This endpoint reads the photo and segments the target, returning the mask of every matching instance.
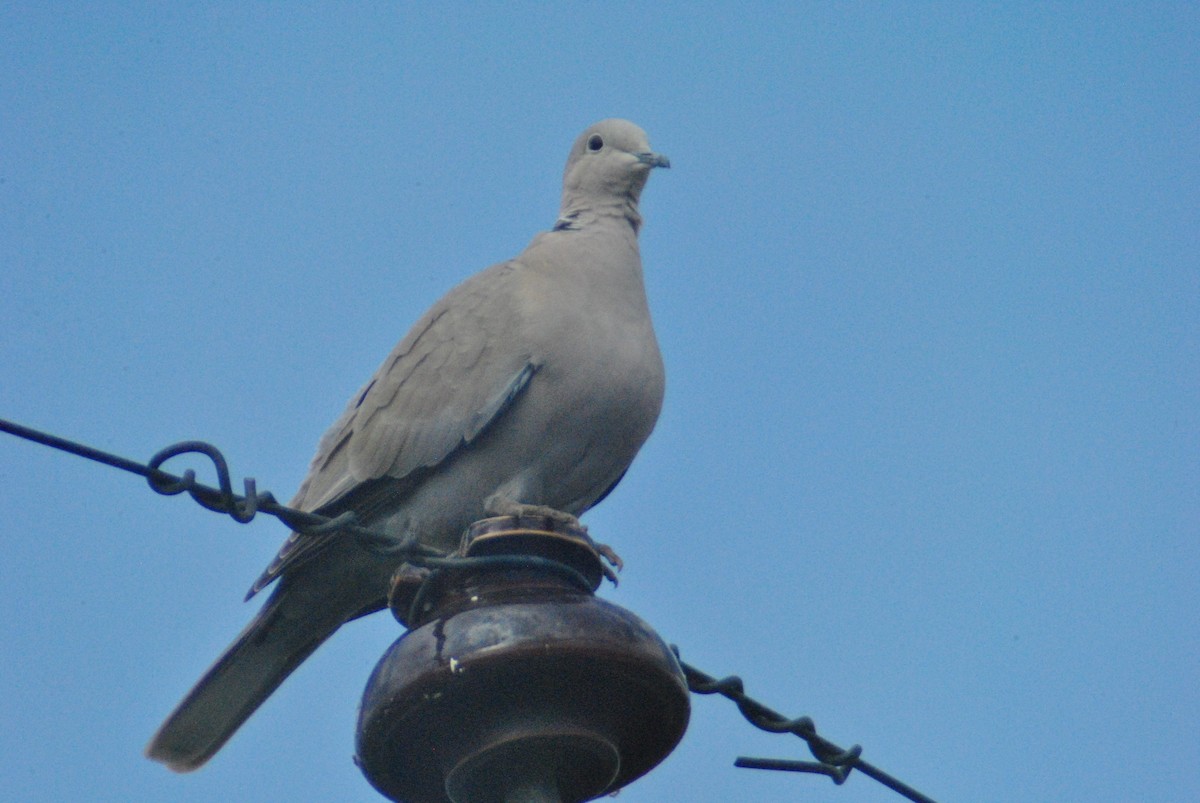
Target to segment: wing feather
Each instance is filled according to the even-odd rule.
[[[321,439],[308,474],[291,505],[300,509],[335,514],[354,492],[387,480],[402,481],[422,469],[433,469],[485,432],[528,386],[538,368],[531,354],[523,348],[516,311],[516,276],[510,263],[499,264],[457,286],[429,310],[390,354],[369,382],[353,396],[343,413]],[[253,587],[251,595],[270,583],[281,573],[318,553],[336,534],[324,536],[292,535]]]

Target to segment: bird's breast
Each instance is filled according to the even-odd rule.
[[[530,350],[538,367],[518,414],[529,418],[530,430],[541,431],[540,456],[530,463],[539,467],[537,482],[546,489],[545,503],[565,509],[587,507],[624,472],[654,427],[663,401],[664,369],[647,304],[636,249],[627,260],[615,264],[571,263],[576,275],[537,276],[525,300]]]

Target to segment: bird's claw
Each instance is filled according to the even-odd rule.
[[[624,565],[623,561],[611,546],[596,541],[588,537],[598,555],[602,557],[601,568],[606,578],[612,582],[614,586],[618,585],[618,578],[617,573],[621,571]]]
[[[601,559],[601,568],[604,576],[614,584],[618,584],[617,572],[623,569],[624,563],[617,553],[608,545],[595,541],[588,532],[588,528],[574,515],[548,506],[522,503],[502,494],[498,493],[490,496],[484,501],[485,512],[493,516],[543,517],[578,531]]]
[[[498,516],[530,517],[537,516],[548,518],[567,527],[579,529],[586,533],[587,527],[576,516],[546,505],[529,504],[518,502],[502,494],[493,494],[483,501],[485,510],[489,515]]]

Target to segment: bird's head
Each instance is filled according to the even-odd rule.
[[[669,159],[651,150],[646,134],[640,127],[626,120],[611,118],[592,124],[576,139],[569,154],[564,173],[563,208],[609,204],[613,202],[637,202],[651,170],[656,167],[669,167]]]

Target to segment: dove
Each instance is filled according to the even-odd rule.
[[[384,533],[396,549],[416,543],[446,555],[454,552],[467,525],[486,516],[532,513],[575,519],[605,497],[623,476],[656,423],[664,395],[664,369],[647,302],[639,246],[639,199],[652,168],[670,166],[666,157],[651,151],[645,132],[631,122],[608,118],[587,128],[573,143],[566,163],[559,216],[550,230],[538,233],[519,256],[487,268],[453,288],[419,319],[319,442],[317,452],[291,506],[333,517],[351,510],[359,523]],[[343,534],[291,534],[246,598],[275,583],[260,611],[167,718],[145,749],[147,756],[179,772],[194,771],[210,759],[296,667],[347,621],[384,608],[391,578],[404,557]]]

